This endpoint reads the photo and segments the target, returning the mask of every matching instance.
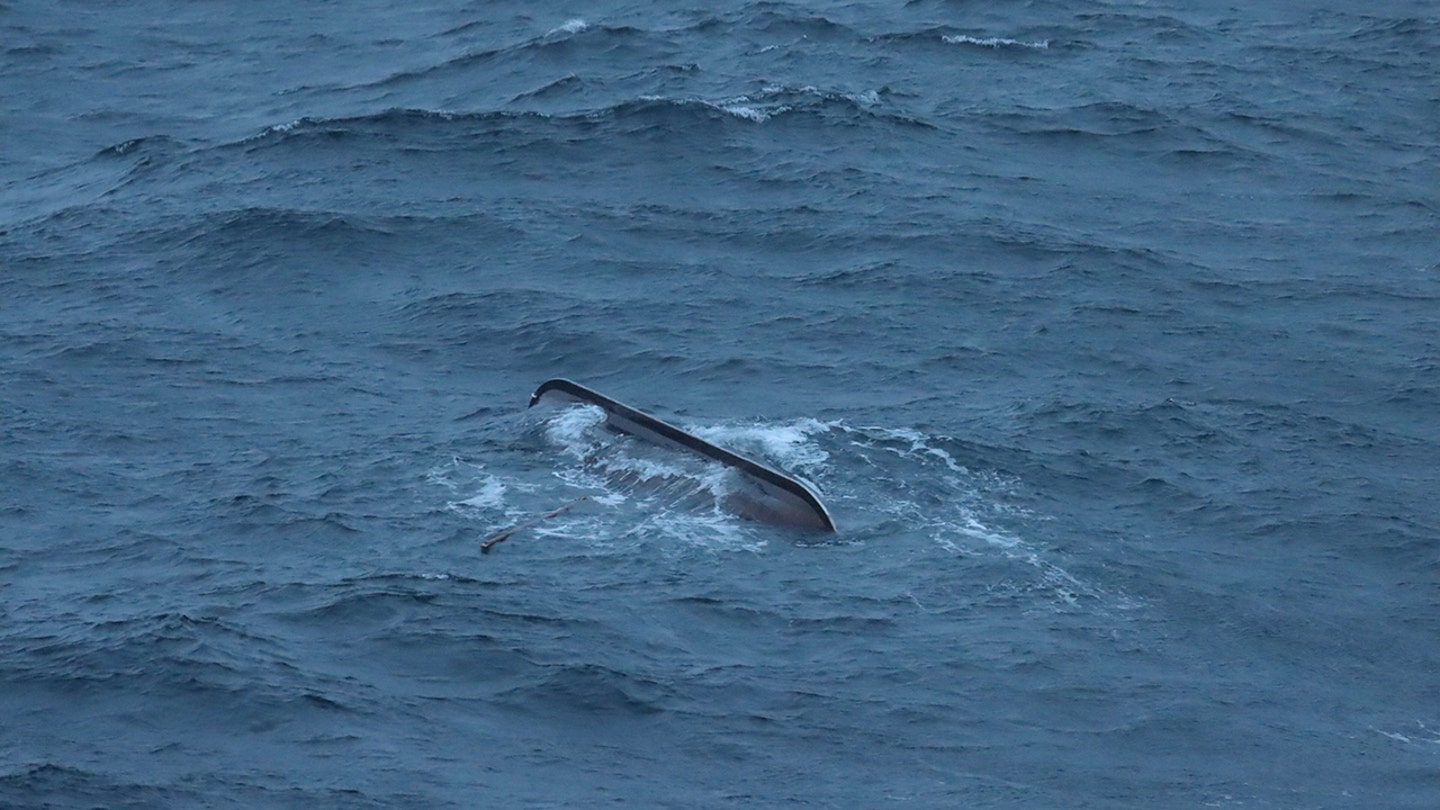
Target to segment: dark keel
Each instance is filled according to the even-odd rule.
[[[835,528],[833,520],[815,493],[803,483],[772,468],[708,442],[684,430],[569,380],[558,378],[543,382],[530,398],[530,407],[543,403],[584,403],[598,406],[607,413],[606,424],[613,429],[662,446],[698,453],[738,471],[745,485],[723,502],[725,507],[741,516],[779,525],[800,527],[833,532]]]

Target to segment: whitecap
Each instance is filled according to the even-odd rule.
[[[725,112],[740,118],[762,124],[778,112],[783,112],[786,108],[782,107],[775,111],[766,111],[755,107],[740,105],[722,105],[718,107]]]
[[[878,92],[874,90],[869,90],[853,94],[847,94],[846,98],[859,105],[868,107],[877,105],[880,101],[880,96]]]
[[[1371,730],[1394,741],[1409,745],[1440,745],[1440,732],[1433,728],[1427,727],[1425,723],[1418,721],[1414,721],[1414,728],[1409,728],[1402,730],[1388,731],[1380,728],[1372,727]]]
[[[1008,47],[1014,47],[1034,49],[1047,49],[1049,45],[1049,40],[1029,41],[1022,41],[1008,38],[992,37],[979,38],[966,35],[946,35],[942,37],[943,41],[949,44],[965,44],[996,49]]]
[[[585,20],[579,18],[575,18],[567,21],[561,25],[547,32],[546,37],[552,37],[560,35],[571,35],[583,32],[588,29],[589,25]]]

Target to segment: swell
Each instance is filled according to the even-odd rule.
[[[313,674],[302,674],[291,651],[284,644],[231,621],[187,611],[167,611],[101,620],[56,631],[33,625],[22,633],[7,633],[8,646],[24,656],[8,656],[6,682],[12,690],[44,693],[48,700],[76,700],[120,690],[146,700],[161,698],[208,707],[205,713],[220,712],[241,723],[246,715],[264,714],[302,705],[324,708],[341,707],[333,691]]]
[[[642,717],[661,713],[680,700],[676,688],[658,679],[597,664],[585,663],[551,664],[531,682],[508,690],[496,696],[499,703],[531,713],[557,717],[631,716]]]
[[[713,50],[715,43],[738,43],[751,57],[783,52],[816,43],[867,51],[939,44],[1014,54],[1047,50],[1052,43],[1048,35],[1014,32],[999,34],[947,26],[932,26],[897,32],[873,32],[833,20],[826,15],[776,4],[757,3],[729,12],[706,15],[678,26],[646,28],[624,25],[592,25],[577,19],[539,36],[472,50],[425,67],[397,72],[375,82],[351,86],[346,90],[400,90],[420,83],[445,84],[478,71],[565,60],[575,63],[590,61],[601,64],[639,58],[651,63],[672,61],[698,47]],[[441,36],[454,37],[471,29],[462,25]]]
[[[472,149],[479,142],[498,152],[548,135],[560,141],[577,134],[616,133],[650,133],[683,139],[722,126],[734,128],[773,120],[808,120],[845,127],[868,124],[934,129],[933,123],[886,108],[884,92],[849,93],[806,86],[768,85],[757,91],[719,98],[641,95],[595,109],[559,114],[506,110],[460,113],[432,110],[395,108],[372,114],[339,118],[304,118],[273,127],[236,145],[251,150],[303,142],[337,142],[368,139],[396,142],[401,149]],[[555,85],[561,89],[571,84],[567,78]]]
[[[100,150],[88,158],[40,172],[6,189],[9,203],[0,212],[0,240],[9,235],[9,231],[78,207],[105,204],[117,191],[173,162],[192,149],[188,144],[166,135],[157,134],[127,139]]]
[[[1175,131],[1185,128],[1176,119],[1161,110],[1124,102],[1107,101],[1090,103],[1054,109],[1015,108],[1009,111],[993,111],[986,114],[983,119],[989,125],[1019,135],[1049,137],[1065,137],[1069,136],[1105,138],[1151,135],[1163,135],[1172,139]]]
[[[15,810],[68,806],[147,807],[208,804],[208,791],[195,785],[158,785],[151,779],[129,779],[117,777],[111,773],[42,761],[32,761],[23,763],[12,763],[0,777],[0,796],[7,796],[7,806]]]
[[[482,293],[441,293],[400,305],[394,315],[409,327],[405,334],[416,337],[397,336],[387,346],[395,352],[461,350],[471,346],[484,347],[491,361],[508,367],[534,368],[536,363],[576,362],[588,357],[592,363],[621,361],[616,352],[636,349],[623,331],[611,338],[599,325],[625,309],[621,301],[598,301],[591,297],[537,288],[499,290]]]
[[[542,35],[511,44],[496,46],[468,52],[427,67],[397,72],[377,81],[351,86],[347,90],[366,90],[400,91],[421,82],[447,83],[459,76],[467,75],[477,70],[486,70],[504,62],[529,62],[547,59],[582,59],[629,58],[664,59],[666,54],[673,54],[674,47],[664,32],[659,33],[628,26],[592,26],[577,20]]]
[[[949,26],[933,26],[919,29],[878,34],[870,38],[873,43],[904,48],[927,48],[941,46],[974,51],[978,53],[991,52],[1008,56],[1023,56],[1050,49],[1052,41],[1048,36],[1039,34],[1028,36],[1011,32],[1009,36]]]

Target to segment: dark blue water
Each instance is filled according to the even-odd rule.
[[[10,1],[0,7],[0,805],[7,807],[576,807],[1429,808],[1440,806],[1440,139],[1440,11],[1434,3],[1008,2],[621,4]],[[604,434],[585,410],[527,412],[529,391],[551,376],[570,377],[812,481],[841,525],[834,537],[769,527],[719,511],[715,470]],[[584,495],[594,499],[479,554],[485,537]]]

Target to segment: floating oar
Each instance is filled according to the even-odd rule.
[[[516,525],[495,535],[483,543],[480,548],[482,553],[488,553],[491,547],[504,541],[517,532],[530,528],[544,521],[555,517],[582,503],[590,500],[590,496],[581,496],[573,501],[546,513]]]

